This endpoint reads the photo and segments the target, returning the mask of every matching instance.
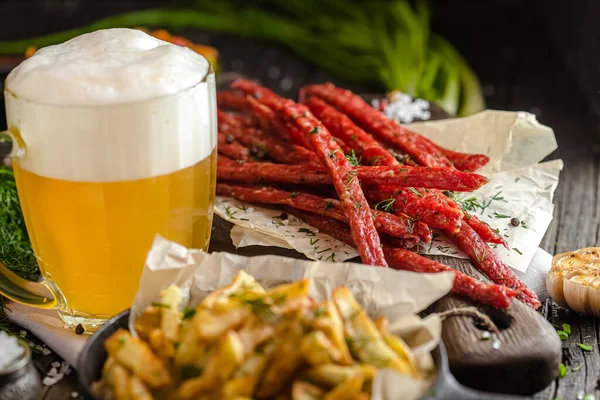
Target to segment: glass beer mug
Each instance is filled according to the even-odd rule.
[[[8,134],[13,140],[12,159],[20,201],[33,248],[41,270],[42,280],[36,283],[24,281],[0,264],[0,293],[18,302],[41,308],[56,308],[68,327],[81,323],[88,329],[93,329],[115,314],[129,307],[137,290],[146,255],[157,233],[186,247],[207,249],[210,238],[216,179],[216,99],[214,74],[206,60],[190,50],[161,42],[139,31],[124,29],[112,29],[81,36],[61,45],[41,50],[20,66],[21,70],[8,77],[5,92]],[[36,62],[42,64],[39,75],[28,73],[36,68]],[[42,70],[50,65],[50,78]],[[68,63],[69,51],[76,53]],[[43,91],[34,85],[47,85]]]

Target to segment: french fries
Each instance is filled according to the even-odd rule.
[[[94,386],[102,398],[120,400],[151,400],[155,399],[196,400],[244,400],[263,399],[316,400],[370,399],[372,382],[379,368],[391,368],[410,377],[423,376],[410,349],[402,339],[390,334],[386,318],[370,319],[347,288],[341,287],[334,290],[331,299],[317,304],[309,295],[309,281],[305,280],[284,284],[266,290],[250,275],[240,271],[229,285],[210,294],[193,310],[182,313],[183,299],[179,287],[171,286],[160,293],[160,299],[145,310],[135,323],[137,337],[124,330],[119,330],[106,340],[105,347],[109,355],[102,372],[102,380]]]

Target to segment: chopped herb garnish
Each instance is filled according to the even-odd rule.
[[[247,218],[240,218],[241,221],[249,221],[249,219]]]
[[[376,156],[371,159],[369,163],[372,166],[376,166],[379,162],[379,160],[383,158],[383,156]]]
[[[264,297],[256,294],[250,293],[246,293],[242,294],[234,294],[230,296],[232,298],[249,307],[256,316],[263,319],[270,319],[274,317],[274,314],[270,302],[269,304],[270,299]]]
[[[463,210],[468,211],[476,211],[476,209],[481,206],[480,205],[475,197],[472,197],[461,201],[459,200],[455,200],[461,207]]]
[[[317,317],[317,318],[322,316],[325,315],[326,311],[324,307],[318,307],[315,311],[314,316]]]
[[[284,226],[283,222],[277,219],[272,219],[271,223],[276,226]]]
[[[557,333],[561,341],[565,341],[569,338],[569,334],[562,330],[558,330]]]
[[[225,207],[225,211],[228,218],[233,219],[238,219],[234,216],[241,210],[232,211],[231,207],[226,205]]]
[[[321,128],[320,126],[316,126],[312,128],[309,132],[309,134],[318,134],[320,132]]]
[[[567,367],[562,363],[560,363],[559,366],[559,376],[560,378],[564,378],[567,375],[568,371]]]
[[[294,192],[290,193],[290,194],[289,198],[293,199],[299,196],[300,193],[298,192]]]
[[[493,217],[498,219],[511,218],[509,215],[501,214],[498,213],[494,211]]]
[[[394,211],[393,205],[396,199],[394,198],[390,198],[385,200],[381,201],[376,204],[375,203],[374,209],[379,210],[385,211],[386,212],[393,213]]]
[[[416,189],[412,187],[410,187],[409,190],[413,192],[415,194],[422,198],[425,196]]]
[[[586,364],[584,363],[581,364],[572,368],[572,372],[577,372]]]
[[[476,253],[476,258],[480,264],[484,260],[486,256],[486,252],[485,249],[482,249],[481,253],[479,254]]]
[[[511,249],[513,250],[519,254],[519,255],[523,255],[523,254],[518,248],[514,247]]]
[[[593,347],[594,346],[585,344],[579,343],[578,343],[578,347],[584,351],[593,351]]]
[[[324,207],[323,211],[322,215],[323,214],[327,211],[331,209],[335,208],[335,206],[333,202],[331,201],[326,201]]]
[[[350,139],[354,141],[357,141],[358,139],[358,138],[356,134],[352,134],[354,135],[351,135]]]
[[[320,239],[316,238],[318,239],[310,239],[310,245],[312,246],[316,244]]]
[[[151,302],[152,306],[159,308],[171,309],[171,307],[170,305],[158,302]]]
[[[563,323],[562,326],[562,330],[566,332],[569,336],[571,333],[571,328],[569,324],[565,323]]]
[[[350,153],[345,155],[345,156],[349,163],[353,166],[360,166],[360,161],[362,160],[358,157],[356,155],[354,150],[350,150],[352,151]]]
[[[200,376],[202,374],[203,370],[202,368],[198,368],[194,366],[188,365],[181,367],[181,380],[185,380]]]
[[[335,154],[339,152],[341,150],[339,149],[340,148],[336,149],[331,152],[329,152],[329,156],[330,158],[334,158]]]
[[[183,320],[187,320],[192,318],[195,314],[196,313],[196,309],[192,307],[188,307],[184,309],[183,316]]]
[[[308,236],[315,236],[315,232],[314,232],[307,228],[299,228],[298,231],[300,233],[304,233]]]
[[[325,249],[318,252],[316,253],[319,254],[324,253],[324,252],[332,250],[331,246],[330,248]]]
[[[527,226],[525,221],[521,221],[521,227],[525,229],[528,229],[528,226]]]
[[[327,257],[325,261],[328,261],[335,262],[335,253],[331,253],[331,255]]]
[[[243,164],[247,161],[239,159],[235,161],[239,164]]]
[[[356,179],[357,175],[357,171],[349,171],[346,176],[347,183],[346,184],[346,190],[352,182]]]

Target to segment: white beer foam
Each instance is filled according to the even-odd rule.
[[[30,58],[24,61],[10,73],[6,80],[6,88],[20,97],[34,101],[57,105],[92,105],[124,103],[170,95],[193,86],[202,80],[209,70],[209,64],[207,60],[192,50],[157,39],[139,30],[118,28],[102,30],[82,35],[60,44],[40,49]]]
[[[112,29],[81,36],[63,44],[40,50],[9,75],[5,92],[8,126],[18,128],[27,149],[18,162],[24,169],[42,176],[70,181],[101,182],[136,180],[168,174],[193,165],[209,156],[216,146],[216,105],[214,75],[203,80],[208,72],[208,63],[200,56],[189,55],[186,49],[157,40],[139,31],[123,29]],[[26,66],[39,55],[45,59]],[[35,88],[36,81],[42,88]],[[108,55],[105,60],[99,54]]]

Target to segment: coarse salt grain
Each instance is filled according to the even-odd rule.
[[[58,363],[60,362],[54,362],[51,369],[46,375],[42,381],[45,386],[51,386],[63,379],[65,375],[68,375],[71,371],[70,365],[66,362]]]
[[[19,343],[18,339],[14,336],[10,335],[4,331],[0,331],[0,349],[4,349],[0,353],[0,371],[7,368],[23,355],[24,351],[23,347]]]
[[[417,119],[422,120],[428,120],[431,118],[431,114],[429,110],[431,104],[427,101],[422,99],[414,99],[407,94],[399,92],[392,92],[389,96],[388,101],[382,101],[379,99],[374,99],[372,102],[372,106],[377,109],[381,109],[383,103],[384,107],[383,111],[386,116],[401,123],[410,123]]]

